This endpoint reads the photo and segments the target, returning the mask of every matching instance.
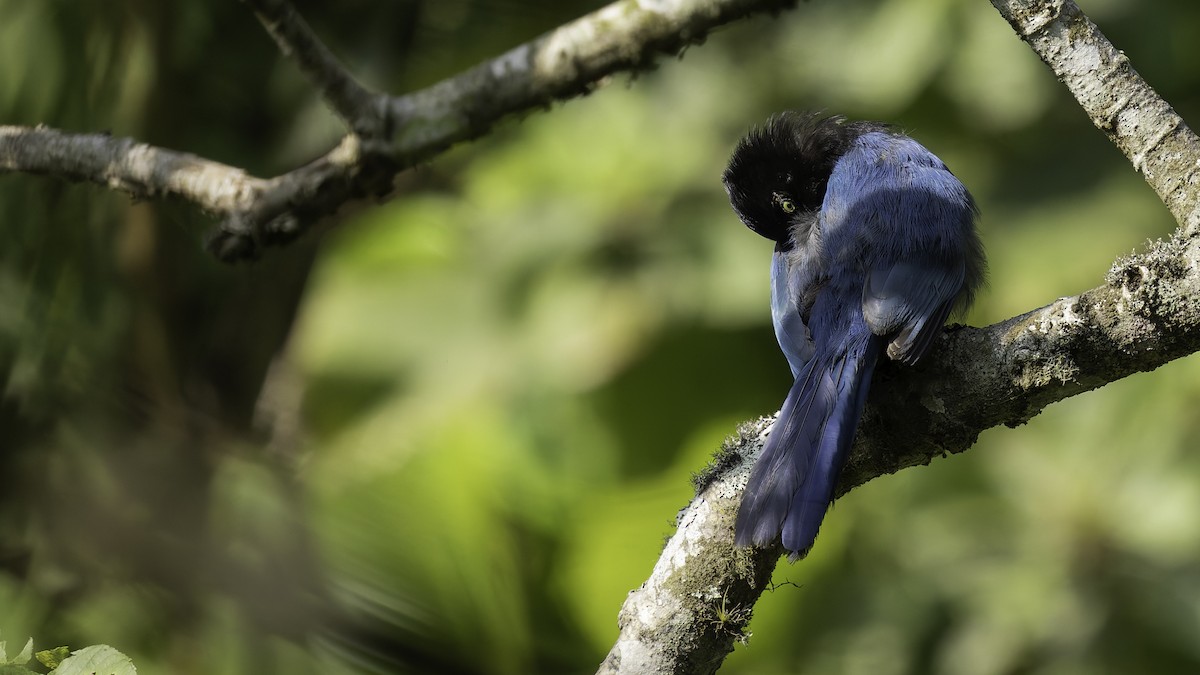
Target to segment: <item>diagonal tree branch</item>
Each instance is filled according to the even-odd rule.
[[[497,122],[516,113],[548,109],[551,103],[587,93],[615,72],[648,70],[657,56],[679,53],[687,45],[700,42],[716,27],[756,13],[792,8],[797,0],[620,0],[427,89],[396,97],[380,97],[363,88],[342,67],[285,0],[248,0],[285,53],[296,59],[334,110],[355,130],[320,159],[271,179],[252,178],[240,169],[125,139],[6,127],[7,141],[0,148],[0,170],[43,173],[71,180],[88,180],[146,198],[168,195],[186,200],[223,220],[208,246],[222,261],[257,257],[266,246],[284,244],[354,200],[391,197],[393,178],[402,171],[443,152],[456,143],[483,135]],[[196,189],[181,189],[164,179],[177,175],[177,161],[185,157],[210,169]],[[33,156],[46,140],[45,132],[53,133],[58,153],[53,161]],[[142,162],[135,181],[124,167],[132,147],[138,147]],[[70,159],[76,152],[86,155],[86,162]],[[113,165],[122,180],[110,180]]]
[[[884,368],[877,373],[851,456],[839,483],[838,496],[876,477],[970,448],[983,430],[1000,425],[1019,426],[1053,403],[1200,350],[1200,237],[1196,237],[1199,193],[1193,186],[1200,161],[1200,142],[1179,117],[1144,81],[1071,0],[992,0],[993,4],[1069,88],[1086,112],[1145,176],[1181,225],[1170,241],[1155,244],[1148,251],[1116,261],[1101,287],[988,327],[952,329],[918,369]],[[748,424],[717,455],[712,466],[699,478],[697,496],[678,516],[676,529],[647,582],[630,593],[619,616],[620,635],[598,673],[714,673],[737,641],[744,641],[752,610],[782,552],[781,547],[741,549],[732,546],[733,526],[740,497],[772,419]]]
[[[605,77],[615,72],[647,70],[659,54],[676,54],[690,44],[701,42],[713,28],[753,14],[766,11],[776,12],[795,6],[795,0],[659,0],[652,2],[620,0],[454,77],[421,91],[390,100],[397,135],[395,151],[404,164],[421,161],[459,141],[480,136],[497,121],[513,113],[548,107],[551,102],[589,93]]]
[[[990,0],[993,5],[1069,90],[1092,121],[1133,164],[1157,193],[1187,234],[1194,234],[1200,226],[1200,195],[1194,187],[1200,179],[1200,168],[1194,160],[1200,153],[1200,140],[1168,103],[1160,97],[1133,68],[1128,58],[1108,41],[1095,25],[1072,0]]]

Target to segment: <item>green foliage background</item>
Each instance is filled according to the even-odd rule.
[[[806,2],[796,11],[735,24],[640,77],[618,76],[592,95],[506,125],[403,177],[396,201],[357,209],[328,231],[248,266],[221,267],[201,249],[207,219],[178,204],[136,204],[98,188],[15,174],[0,179],[0,633],[48,644],[113,644],[146,673],[376,672],[591,673],[612,642],[622,599],[646,577],[698,470],[739,421],[775,411],[789,383],[768,322],[768,244],[737,224],[718,180],[729,152],[744,130],[782,108],[814,108],[895,122],[942,156],[978,197],[992,272],[968,323],[989,324],[1099,284],[1112,259],[1174,229],[1167,211],[998,15],[983,0],[855,0]],[[757,605],[749,646],[736,649],[723,673],[1192,673],[1200,670],[1200,427],[1200,363],[1192,357],[1055,406],[1023,428],[990,430],[969,453],[872,482],[837,503],[808,562],[776,570],[780,586]],[[341,130],[241,3],[0,1],[0,121],[126,135],[273,175],[324,151]],[[398,92],[429,84],[602,4],[597,1],[298,2],[315,29],[372,85]],[[1188,0],[1091,0],[1081,6],[1186,119],[1200,109],[1200,6]]]

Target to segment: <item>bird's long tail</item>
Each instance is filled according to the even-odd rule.
[[[861,324],[830,349],[819,348],[798,374],[749,479],[736,519],[735,538],[738,545],[770,545],[782,534],[782,544],[793,556],[805,554],[811,547],[832,498],[840,472],[848,454],[865,401],[876,362],[883,348],[883,341]]]

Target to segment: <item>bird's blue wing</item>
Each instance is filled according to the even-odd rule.
[[[902,261],[889,266],[871,270],[866,277],[862,299],[863,314],[872,333],[889,338],[887,352],[890,358],[909,365],[917,362],[927,351],[948,317],[963,286],[965,268],[962,263],[948,265],[944,263],[929,261]]]
[[[796,287],[797,277],[793,272],[789,252],[777,251],[773,254],[771,270],[771,307],[773,324],[778,342],[789,364],[793,377],[797,377],[807,361],[811,359],[814,352],[814,344],[808,328],[802,315],[798,296],[801,291]]]

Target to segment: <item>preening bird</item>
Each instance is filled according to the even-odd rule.
[[[769,545],[779,540],[793,556],[805,555],[813,544],[854,438],[876,364],[883,355],[910,366],[927,353],[953,309],[967,307],[984,276],[984,256],[975,226],[977,208],[966,188],[935,155],[914,140],[879,122],[850,122],[841,117],[785,111],[739,141],[722,178],[734,210],[747,227],[775,243],[771,269],[771,309],[776,336],[795,379],[750,477],[736,519],[735,538],[737,545]]]

